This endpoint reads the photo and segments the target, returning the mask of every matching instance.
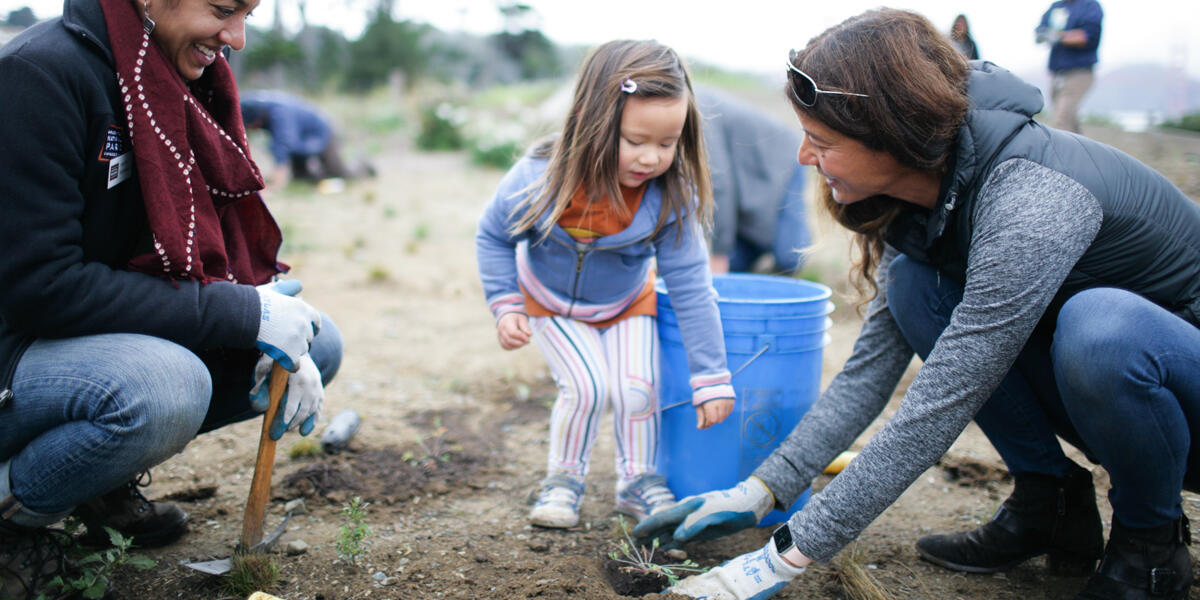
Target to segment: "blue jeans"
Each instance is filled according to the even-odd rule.
[[[1135,293],[1115,288],[1093,288],[1077,293],[1064,303],[1056,318],[1047,317],[1037,326],[1006,377],[974,418],[1012,472],[1064,475],[1073,463],[1064,454],[1056,435],[1108,470],[1112,484],[1109,498],[1115,514],[1127,527],[1144,528],[1163,526],[1182,515],[1180,489],[1200,489],[1200,443],[1193,445],[1191,439],[1200,440],[1200,329]],[[890,264],[887,292],[890,309],[906,339],[920,357],[926,358],[962,297],[963,287],[929,266],[901,255]]]
[[[803,264],[803,255],[800,251],[806,250],[811,242],[811,236],[805,220],[806,210],[804,199],[805,193],[805,167],[798,165],[780,203],[774,239],[771,247],[764,247],[739,236],[729,257],[729,267],[731,272],[746,272],[751,270],[759,257],[768,252],[772,253],[775,263],[775,270],[780,273],[796,273]]]
[[[12,495],[24,507],[10,518],[14,524],[33,527],[51,524],[71,513],[75,506],[115,488],[181,451],[197,434],[256,416],[247,399],[258,354],[251,350],[219,349],[198,354],[162,338],[133,334],[104,334],[84,337],[35,341],[21,358],[13,378],[13,400],[0,414],[0,502]],[[320,332],[314,339],[310,352],[326,384],[337,373],[342,357],[341,333],[325,314]]]

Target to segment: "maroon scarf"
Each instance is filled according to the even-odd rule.
[[[100,0],[107,26],[147,216],[155,250],[133,257],[128,268],[177,280],[197,280],[203,283],[222,280],[258,285],[287,268],[276,261],[282,234],[258,193],[264,186],[259,169],[250,157],[235,84],[230,68],[222,53],[190,87],[141,25],[141,20],[130,0]]]

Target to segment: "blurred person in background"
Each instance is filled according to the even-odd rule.
[[[950,39],[954,46],[969,60],[977,60],[980,58],[977,46],[970,33],[969,25],[964,14],[959,14],[954,19],[950,33]]]
[[[1076,133],[1081,132],[1078,112],[1083,99],[1094,83],[1094,67],[1098,60],[1098,49],[1101,38],[1103,14],[1100,4],[1095,0],[1056,0],[1043,15],[1035,31],[1035,38],[1038,43],[1046,43],[1051,45],[1048,64],[1051,75],[1051,101],[1053,108],[1051,126]]]
[[[242,117],[247,130],[265,130],[270,136],[269,149],[274,161],[274,167],[266,182],[274,189],[282,188],[292,179],[314,183],[331,178],[350,179],[374,174],[373,168],[366,164],[351,167],[343,160],[341,145],[331,118],[313,104],[285,92],[271,90],[267,91],[248,91],[241,96]]]
[[[701,86],[696,89],[697,102],[701,111],[715,206],[710,262],[713,273],[750,272],[763,254],[773,257],[771,272],[794,275],[803,265],[803,251],[809,246],[811,238],[806,221],[805,167],[794,160],[801,139],[793,130],[768,115],[722,91]]]

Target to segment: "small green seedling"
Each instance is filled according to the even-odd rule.
[[[224,575],[224,586],[227,592],[239,598],[245,597],[257,591],[271,591],[277,586],[279,578],[279,567],[274,562],[269,555],[260,553],[235,553],[231,561],[230,571]]]
[[[646,574],[659,574],[666,578],[669,586],[676,584],[683,575],[689,573],[700,573],[708,571],[689,559],[681,563],[662,564],[654,562],[654,556],[659,548],[659,541],[656,537],[649,548],[636,543],[631,535],[627,524],[623,516],[618,516],[619,522],[624,538],[612,543],[613,550],[608,553],[609,558],[621,564],[621,568],[635,573]]]
[[[297,441],[289,448],[288,453],[289,458],[294,459],[307,458],[320,456],[323,452],[320,442],[310,438],[305,437]]]
[[[341,512],[348,522],[340,527],[338,537],[336,541],[336,550],[339,557],[352,565],[356,564],[357,559],[365,554],[367,537],[371,532],[366,523],[366,508],[370,505],[356,496],[349,502],[344,504]]]
[[[74,562],[79,572],[71,576],[65,577],[61,575],[55,577],[47,583],[37,600],[44,600],[75,594],[90,600],[102,598],[107,590],[111,576],[118,570],[127,566],[142,570],[153,568],[157,563],[149,558],[129,553],[133,538],[124,536],[112,528],[104,527],[109,537],[111,547],[84,554]],[[83,552],[79,546],[73,544],[70,550],[74,554]],[[78,529],[78,523],[68,523],[68,529]]]

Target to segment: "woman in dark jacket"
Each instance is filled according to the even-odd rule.
[[[968,23],[964,14],[958,14],[954,21],[950,33],[950,40],[959,51],[969,60],[977,60],[980,58],[977,46],[971,35]]]
[[[980,573],[999,571],[1046,553],[1051,570],[1092,576],[1077,599],[1185,598],[1192,579],[1188,526],[1180,495],[1200,479],[1200,345],[1200,207],[1154,170],[1108,146],[1042,125],[1032,118],[1043,108],[1039,91],[991,63],[969,64],[925,18],[910,12],[880,8],[827,30],[789,58],[787,92],[806,136],[798,161],[815,166],[825,182],[824,207],[855,235],[861,256],[856,272],[874,293],[852,356],[784,443],[739,487],[688,498],[639,524],[639,535],[671,532],[677,541],[702,539],[754,524],[772,507],[788,507],[839,452],[844,451],[883,410],[914,354],[924,360],[896,412],[849,465],[782,526],[766,546],[678,584],[674,591],[712,599],[767,598],[813,562],[830,560],[943,454],[973,418],[1014,474],[1014,490],[993,519],[976,531],[924,537],[916,543],[919,556],[950,569]],[[1109,473],[1113,526],[1105,547],[1090,471],[1066,458],[1057,438],[1062,437]]]
[[[137,489],[137,475],[181,450],[197,433],[252,416],[264,408],[265,386],[260,383],[274,360],[292,371],[287,402],[273,435],[296,428],[307,434],[319,412],[324,385],[340,364],[341,342],[336,329],[320,312],[296,297],[298,281],[273,281],[286,267],[276,261],[281,234],[258,194],[263,180],[248,153],[234,82],[222,51],[244,46],[244,19],[258,1],[188,0],[67,0],[62,17],[32,27],[0,49],[0,139],[0,327],[0,597],[29,595],[63,563],[49,526],[74,511],[88,526],[89,536],[106,539],[101,526],[112,526],[143,546],[167,544],[185,531],[186,515],[174,505],[148,502]],[[29,564],[29,556],[41,556],[43,564]]]

